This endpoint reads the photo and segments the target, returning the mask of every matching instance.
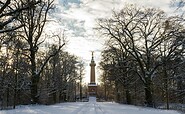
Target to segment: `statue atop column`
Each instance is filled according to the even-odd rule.
[[[94,51],[92,51],[92,59],[94,59]]]

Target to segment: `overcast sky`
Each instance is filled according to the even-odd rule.
[[[55,0],[56,5],[57,3],[57,8],[56,8],[54,13],[50,14],[51,19],[56,20],[56,21],[49,24],[49,29],[53,31],[65,30],[65,35],[68,39],[68,43],[66,47],[65,47],[67,51],[68,51],[72,54],[74,54],[82,58],[85,63],[86,69],[85,73],[85,78],[84,82],[88,83],[89,81],[90,69],[89,65],[91,58],[91,51],[95,51],[95,61],[97,65],[100,60],[100,54],[103,48],[104,40],[92,29],[96,26],[98,17],[99,18],[107,18],[111,16],[112,10],[114,10],[118,11],[126,4],[136,4],[137,6],[146,7],[152,7],[159,8],[170,14],[174,14],[175,8],[170,5],[170,0]],[[97,77],[99,74],[97,71],[96,73]],[[97,68],[96,71],[98,70]]]

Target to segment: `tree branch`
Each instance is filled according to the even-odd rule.
[[[54,57],[58,52],[59,54],[59,52],[61,49],[65,44],[66,43],[62,44],[63,45],[59,46],[58,50],[49,56],[45,61],[41,67],[39,72],[38,72],[37,76],[41,76],[40,75],[42,72],[44,68],[50,59],[50,58]]]

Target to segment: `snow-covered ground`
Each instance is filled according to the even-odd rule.
[[[89,100],[89,102],[84,102],[66,103],[62,103],[54,105],[47,106],[41,105],[36,105],[30,106],[32,105],[24,106],[20,106],[13,110],[4,110],[0,111],[0,114],[181,114],[175,111],[160,110],[149,108],[145,108],[128,105],[124,105],[115,103],[107,102],[96,102],[96,98],[94,97],[90,97]]]

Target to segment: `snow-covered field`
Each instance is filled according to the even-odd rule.
[[[24,106],[19,106],[15,109],[9,110],[4,110],[0,111],[0,114],[181,114],[175,111],[160,110],[149,108],[135,107],[137,106],[124,105],[115,103],[107,102],[96,102],[96,98],[94,97],[90,97],[89,100],[89,102],[84,102],[66,103],[62,103],[54,105],[47,106],[41,105],[36,105],[30,106],[32,105]]]

